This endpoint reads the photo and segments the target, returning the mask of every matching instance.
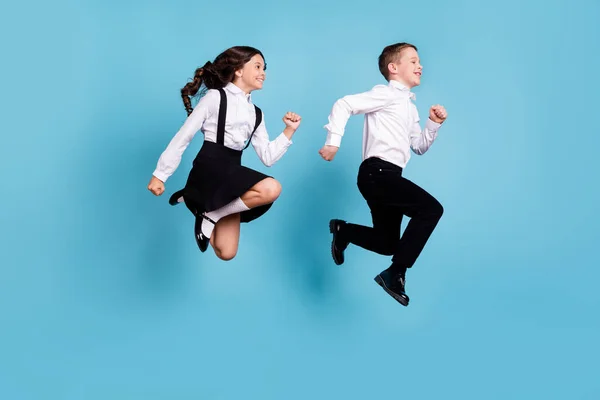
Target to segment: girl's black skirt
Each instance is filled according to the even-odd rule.
[[[177,199],[182,196],[187,207],[195,216],[221,208],[242,195],[256,184],[269,176],[241,165],[242,152],[205,140],[194,162],[184,189],[180,190],[171,197],[170,204],[176,204]],[[240,213],[241,222],[246,223],[258,218],[268,211],[272,204],[267,204]]]

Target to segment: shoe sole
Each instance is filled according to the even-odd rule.
[[[335,220],[331,220],[329,223],[329,229],[331,234],[333,234],[330,251],[331,251],[331,255],[336,265],[342,265],[344,262],[344,260],[338,260],[335,256],[335,241],[337,233],[336,234],[335,227]]]
[[[376,283],[380,285],[387,293],[397,301],[404,306],[408,306],[409,302],[409,300],[403,297],[398,295],[392,291],[388,289],[380,275],[377,275],[374,279]]]

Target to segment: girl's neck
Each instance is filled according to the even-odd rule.
[[[244,85],[243,84],[241,81],[237,80],[231,82],[240,89],[247,95],[248,95],[251,93],[251,89],[250,89]]]

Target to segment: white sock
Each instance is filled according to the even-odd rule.
[[[218,209],[204,214],[206,217],[215,222],[213,223],[205,219],[203,219],[201,227],[201,231],[205,237],[210,238],[212,234],[215,224],[222,218],[229,215],[249,210],[249,209],[239,197],[228,204]]]

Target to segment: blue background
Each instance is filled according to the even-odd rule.
[[[2,13],[2,121],[0,169],[3,173],[0,215],[0,399],[287,399],[600,399],[599,367],[598,232],[598,136],[599,4],[592,1],[506,2],[452,1],[304,2],[71,1],[11,3]],[[186,117],[178,91],[198,67],[228,47],[245,43],[263,50],[268,64],[266,87],[253,97],[263,110],[272,139],[284,128],[281,118],[288,109],[304,116],[289,153],[270,170],[262,166],[252,149],[244,157],[246,165],[273,174],[283,185],[282,195],[266,217],[243,227],[238,257],[229,263],[218,260],[212,251],[200,254],[193,239],[191,214],[183,207],[169,207],[167,197],[182,185],[203,136],[197,136],[161,198],[145,189],[159,156]],[[322,162],[317,153],[325,139],[324,126],[333,102],[343,95],[367,90],[381,82],[376,59],[384,46],[400,40],[417,44],[424,67],[422,85],[415,90],[422,119],[434,103],[445,104],[450,116],[433,148],[423,157],[414,156],[404,174],[441,200],[446,213],[408,278],[409,308],[400,307],[372,281],[376,273],[387,267],[390,259],[351,246],[344,266],[336,267],[330,258],[328,220],[334,216],[369,225],[370,214],[354,183],[360,159],[362,117],[352,117],[340,152],[333,163]]]

